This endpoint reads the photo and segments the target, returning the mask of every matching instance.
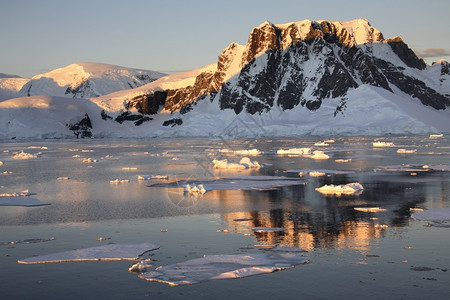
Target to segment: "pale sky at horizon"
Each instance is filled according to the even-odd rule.
[[[437,55],[425,59],[428,63],[443,58],[450,59],[450,29],[448,15],[450,8],[450,0],[430,0],[426,1],[412,0],[378,0],[372,4],[366,1],[344,0],[329,1],[259,0],[246,1],[242,0],[189,0],[131,0],[127,1],[111,0],[79,0],[75,1],[55,0],[0,0],[0,73],[14,74],[29,77],[74,63],[86,61],[113,64],[128,67],[168,72],[194,69],[215,62],[222,49],[232,42],[245,44],[252,29],[267,20],[276,24],[285,23],[307,19],[316,20],[334,20],[345,21],[364,17],[387,38],[399,36],[421,57]]]

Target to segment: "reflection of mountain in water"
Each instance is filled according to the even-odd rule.
[[[411,216],[410,208],[415,207],[426,200],[429,189],[426,182],[415,182],[408,178],[397,175],[392,178],[384,177],[384,181],[371,181],[361,196],[325,197],[316,193],[309,193],[307,189],[313,189],[311,185],[304,188],[285,188],[276,191],[264,192],[269,202],[278,207],[265,210],[258,210],[226,213],[222,216],[231,231],[239,233],[250,233],[254,235],[258,243],[302,248],[306,250],[311,250],[315,248],[346,248],[362,250],[368,250],[371,240],[382,237],[387,227],[403,227],[407,225]],[[253,227],[281,227],[287,230],[283,232],[253,232]],[[360,212],[353,208],[362,207],[382,207],[388,210],[382,212]],[[226,193],[222,193],[223,204],[227,202]],[[330,180],[324,177],[321,184]],[[287,198],[292,202],[286,205]]]

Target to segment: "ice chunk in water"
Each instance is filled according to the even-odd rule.
[[[287,150],[281,149],[277,150],[277,154],[280,155],[302,155],[309,154],[311,150],[311,148],[292,148]]]
[[[144,259],[135,264],[129,268],[129,272],[138,273],[142,273],[147,271],[147,269],[152,267],[152,265],[148,262],[152,261],[149,259]]]
[[[259,168],[262,166],[256,161],[252,161],[247,157],[243,157],[240,161],[239,163],[229,163],[227,159],[219,160],[213,160],[214,168],[219,169],[242,169],[255,168]]]
[[[338,195],[345,194],[352,194],[361,193],[363,189],[363,187],[360,183],[354,182],[355,183],[351,183],[344,185],[332,185],[334,184],[329,185],[325,185],[319,188],[314,189],[323,194],[334,194]]]
[[[220,279],[231,279],[240,278],[283,270],[292,268],[296,265],[310,262],[307,258],[297,253],[258,253],[256,254],[218,255],[210,255],[180,263],[159,267],[154,271],[141,274],[139,277],[146,280],[166,283],[173,286],[189,284],[193,284],[205,281]]]
[[[55,263],[67,262],[90,261],[109,261],[132,260],[136,260],[143,254],[149,251],[159,249],[159,246],[149,243],[144,243],[140,244],[110,244],[102,246],[74,250],[72,251],[63,252],[40,256],[33,257],[17,261],[22,264],[32,264]]]
[[[39,206],[50,205],[50,203],[45,203],[35,198],[26,197],[20,196],[15,196],[11,197],[0,197],[0,206]]]
[[[372,143],[373,147],[393,147],[395,146],[394,143],[388,142],[378,141],[376,141]]]
[[[330,158],[329,155],[326,154],[322,151],[317,150],[312,153],[314,154],[309,156],[309,157],[315,159],[328,159]]]
[[[24,152],[25,151],[22,151],[18,153],[13,156],[13,159],[31,159],[36,158],[39,156],[37,155],[36,155]]]
[[[423,220],[440,222],[445,221],[450,221],[450,207],[448,208],[436,208],[428,210],[425,210],[421,212],[417,212],[412,215],[413,218],[419,220]]]
[[[192,186],[186,183],[185,192],[190,193],[199,193],[203,194],[207,191],[206,190],[203,185],[204,184],[199,184],[197,185],[193,184]]]

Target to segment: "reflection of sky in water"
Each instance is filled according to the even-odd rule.
[[[124,219],[139,219],[186,215],[219,213],[231,232],[255,235],[257,243],[299,247],[309,250],[316,248],[336,248],[367,249],[373,239],[383,236],[386,227],[402,227],[408,225],[412,207],[430,208],[447,206],[450,197],[448,172],[412,172],[408,170],[372,172],[377,167],[403,164],[418,165],[449,164],[448,142],[445,138],[434,140],[423,137],[408,138],[404,137],[386,138],[386,142],[392,142],[397,146],[386,148],[372,148],[373,138],[351,138],[335,138],[336,142],[326,147],[313,147],[319,139],[287,139],[252,141],[240,140],[226,141],[190,140],[96,141],[16,143],[4,143],[1,149],[10,151],[0,153],[1,171],[13,171],[8,175],[1,175],[0,193],[30,189],[40,201],[53,203],[49,206],[36,208],[6,207],[0,208],[0,225],[24,225],[44,223],[80,223],[99,220]],[[267,191],[247,191],[229,190],[211,191],[203,195],[186,195],[181,188],[171,189],[160,187],[148,187],[149,181],[137,181],[137,175],[168,175],[171,180],[198,180],[206,177],[211,178],[264,175],[299,177],[294,173],[283,173],[288,169],[356,171],[348,174],[330,174],[318,177],[303,176],[307,185],[290,186]],[[238,162],[242,157],[218,151],[222,149],[240,150],[256,148],[266,153],[251,159],[272,165],[258,170],[253,169],[235,170],[214,170],[210,162],[215,158]],[[358,181],[364,186],[363,194],[356,196],[323,196],[314,189],[327,184],[343,184]],[[274,153],[276,149],[299,148],[303,147],[322,150],[332,157],[327,160],[316,160],[303,156],[279,156]],[[23,150],[34,153],[28,146],[40,144],[47,147],[39,158],[18,161],[12,159],[13,152]],[[256,233],[252,232],[252,227],[284,227],[287,231]],[[353,207],[382,207],[388,211],[375,213],[355,211]],[[397,148],[418,149],[414,154],[396,154]],[[109,184],[114,179],[131,181],[123,184]],[[83,163],[83,158],[92,158],[97,162]],[[335,159],[352,159],[345,163],[336,163]],[[69,177],[69,180],[57,181],[57,177]],[[73,152],[67,149],[80,149]]]

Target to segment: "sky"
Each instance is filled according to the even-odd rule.
[[[450,62],[450,22],[448,16],[450,0],[382,0],[370,1],[338,0],[333,1],[273,0],[128,0],[0,0],[0,73],[14,74],[24,77],[29,77],[78,62],[95,62],[172,73],[198,68],[216,61],[221,51],[233,41],[245,45],[252,29],[267,20],[275,24],[282,24],[305,19],[343,21],[361,18],[369,19],[370,24],[382,32],[385,38],[400,36],[408,46],[429,63],[445,57]]]

